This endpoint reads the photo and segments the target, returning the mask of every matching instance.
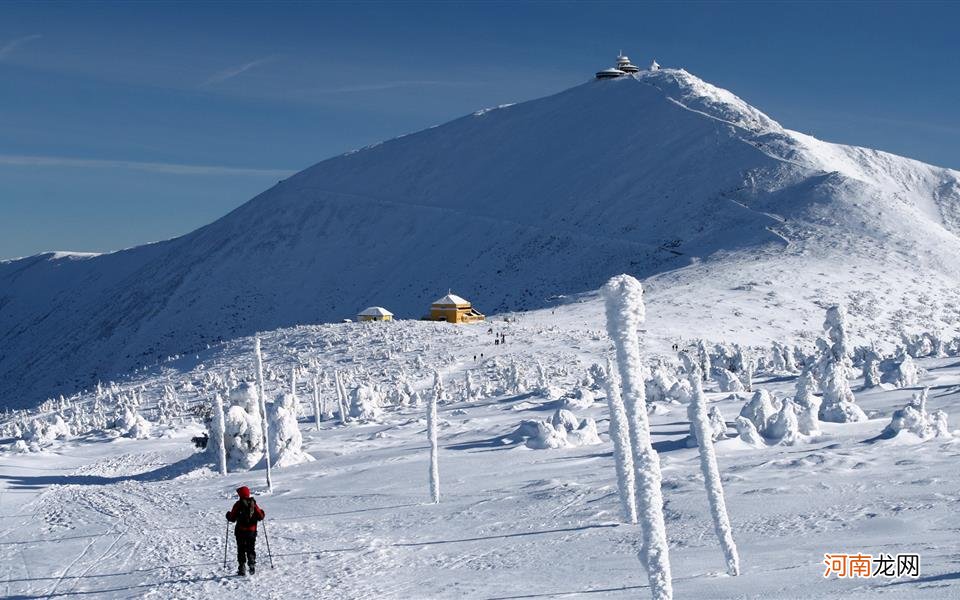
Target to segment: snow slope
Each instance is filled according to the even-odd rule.
[[[98,256],[48,254],[0,263],[0,405],[28,405],[58,392],[69,392],[170,355],[194,351],[220,340],[292,324],[338,320],[376,303],[407,319],[422,316],[432,300],[450,288],[487,313],[551,306],[559,296],[594,290],[610,275],[627,272],[651,282],[651,296],[664,298],[664,308],[713,317],[695,322],[704,336],[719,339],[731,316],[770,303],[780,310],[763,312],[763,335],[791,334],[808,326],[827,300],[860,301],[865,312],[851,311],[854,319],[897,313],[890,327],[952,328],[957,321],[960,238],[960,173],[875,151],[824,143],[788,130],[738,98],[681,70],[666,69],[614,80],[592,81],[546,98],[478,112],[446,124],[321,162],[287,179],[217,221],[180,238]]]
[[[527,394],[458,400],[439,407],[441,504],[430,503],[425,408],[389,408],[380,422],[342,426],[326,420],[317,432],[309,418],[300,422],[307,449],[317,461],[273,471],[274,494],[265,494],[263,469],[221,477],[212,472],[212,457],[196,454],[188,438],[201,429],[191,422],[156,428],[150,440],[113,438],[97,433],[57,443],[38,455],[1,454],[0,484],[0,596],[12,598],[284,598],[512,600],[546,598],[645,598],[650,592],[637,556],[640,527],[622,524],[604,399],[576,414],[598,419],[602,445],[533,451],[509,436],[522,419],[548,418],[557,405],[546,398]],[[725,576],[723,558],[713,531],[696,450],[683,444],[689,428],[685,405],[667,405],[651,415],[653,441],[662,461],[666,524],[677,598],[749,598],[862,599],[878,597],[931,600],[960,597],[956,511],[960,510],[959,440],[876,437],[916,389],[860,391],[860,381],[851,382],[871,420],[851,425],[823,424],[824,436],[814,441],[755,449],[732,437],[716,444],[729,514],[742,561],[740,577]],[[544,362],[550,384],[569,392],[591,364],[609,354],[610,341],[596,331],[603,321],[566,308],[515,315],[518,321],[493,323],[509,342],[495,347],[486,326],[453,327],[413,322],[313,326],[269,332],[262,343],[268,372],[280,377],[298,364],[329,374],[333,368],[362,372],[367,382],[386,382],[402,367],[420,392],[430,388],[435,367],[451,391],[469,369],[480,384],[507,361]],[[246,338],[134,375],[124,388],[142,388],[147,415],[167,384],[189,401],[210,402],[209,394],[197,392],[208,373],[253,373],[252,339]],[[245,581],[227,576],[235,569],[232,552],[223,568],[224,514],[238,485],[250,485],[268,513],[267,529],[275,565],[272,570],[261,534],[258,575]],[[920,553],[920,578],[824,579],[823,554],[834,553]],[[954,428],[960,409],[960,364],[955,357],[919,361],[928,370],[919,385],[931,386],[930,408],[947,410]],[[720,393],[710,381],[707,399],[731,422],[748,396]],[[754,384],[782,396],[793,393],[794,377],[764,375]],[[285,380],[267,381],[270,398],[288,388]],[[299,396],[305,405],[309,396],[302,383]],[[327,386],[323,402],[334,401]]]

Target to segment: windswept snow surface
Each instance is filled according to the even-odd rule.
[[[265,494],[264,470],[216,475],[213,455],[197,455],[189,439],[202,429],[193,422],[155,427],[151,439],[110,438],[97,434],[55,443],[44,453],[0,456],[0,596],[11,598],[289,598],[506,600],[548,598],[645,598],[651,594],[638,557],[639,527],[622,523],[604,398],[576,414],[597,419],[604,445],[535,451],[507,435],[523,420],[550,417],[559,403],[527,393],[519,396],[489,395],[439,406],[439,449],[445,486],[441,504],[431,504],[428,483],[429,456],[423,406],[387,409],[380,423],[322,422],[319,432],[306,416],[301,422],[305,449],[317,460],[273,471],[274,494]],[[823,435],[814,441],[754,449],[733,438],[715,443],[727,507],[740,552],[742,575],[726,577],[703,488],[697,449],[685,447],[689,424],[682,404],[651,414],[652,438],[662,464],[666,525],[677,598],[734,598],[939,599],[960,597],[958,526],[960,441],[879,436],[894,410],[902,407],[917,389],[860,391],[856,379],[857,401],[872,418],[857,424],[823,424]],[[268,396],[289,389],[279,378],[298,363],[320,371],[361,369],[367,381],[379,382],[402,367],[416,391],[429,394],[435,368],[449,391],[470,370],[478,386],[512,359],[529,366],[541,361],[551,384],[569,391],[590,365],[609,355],[610,341],[593,329],[603,324],[599,314],[587,321],[571,310],[514,315],[517,321],[489,323],[507,334],[508,344],[494,347],[487,324],[466,327],[414,322],[329,325],[280,330],[262,335]],[[210,401],[196,392],[207,373],[254,373],[253,340],[246,337],[133,376],[124,386],[143,388],[145,415],[168,384],[188,402]],[[232,543],[226,570],[223,565],[224,516],[239,485],[250,485],[264,508],[275,568],[271,568],[262,534],[256,577],[236,579]],[[838,553],[920,553],[922,575],[917,579],[824,579],[823,554]],[[918,360],[926,372],[919,384],[931,387],[928,409],[960,415],[960,363],[954,358]],[[706,400],[731,418],[749,396],[718,393],[709,381]],[[753,385],[792,397],[794,378],[757,376]],[[335,402],[332,384],[323,389],[325,405]],[[307,376],[297,396],[307,402]]]
[[[722,339],[740,314],[750,317],[749,335],[778,339],[810,328],[810,317],[820,318],[821,302],[849,303],[853,323],[880,327],[877,336],[899,327],[955,328],[960,307],[960,174],[877,151],[830,144],[788,130],[741,99],[682,70],[664,69],[606,81],[591,81],[549,97],[485,111],[325,161],[288,178],[217,221],[180,238],[98,256],[48,254],[0,263],[0,405],[27,406],[58,392],[70,392],[173,355],[192,353],[220,340],[296,324],[338,321],[369,305],[383,305],[401,318],[419,318],[445,289],[464,296],[485,314],[549,306],[561,295],[590,292],[612,275],[627,272],[641,279],[649,291],[652,318],[682,310],[705,338]]]

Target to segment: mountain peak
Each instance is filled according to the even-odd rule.
[[[669,98],[685,108],[757,133],[783,132],[781,125],[759,110],[729,91],[709,83],[683,69],[661,68],[656,70],[641,71],[625,78],[656,87]]]

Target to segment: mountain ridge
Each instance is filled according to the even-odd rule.
[[[551,297],[596,289],[606,277],[624,271],[645,278],[697,263],[718,264],[745,256],[774,265],[788,256],[812,256],[811,261],[881,260],[903,272],[920,267],[960,282],[960,273],[948,256],[960,251],[960,173],[868,149],[829,144],[789,130],[734,95],[681,70],[666,69],[605,81],[591,81],[548,97],[476,112],[447,123],[322,161],[286,179],[212,223],[178,238],[97,256],[49,254],[0,263],[0,401],[11,406],[92,384],[98,379],[227,338],[295,324],[340,320],[371,304],[382,304],[401,317],[420,317],[431,299],[450,287],[489,313],[545,307]]]

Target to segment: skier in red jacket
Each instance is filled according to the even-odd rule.
[[[236,522],[235,533],[237,545],[238,575],[246,575],[246,565],[249,564],[249,573],[254,575],[256,564],[256,553],[255,549],[257,533],[257,522],[263,520],[266,513],[257,505],[256,501],[251,495],[248,487],[243,486],[236,489],[239,499],[226,514],[226,519],[230,522]]]

